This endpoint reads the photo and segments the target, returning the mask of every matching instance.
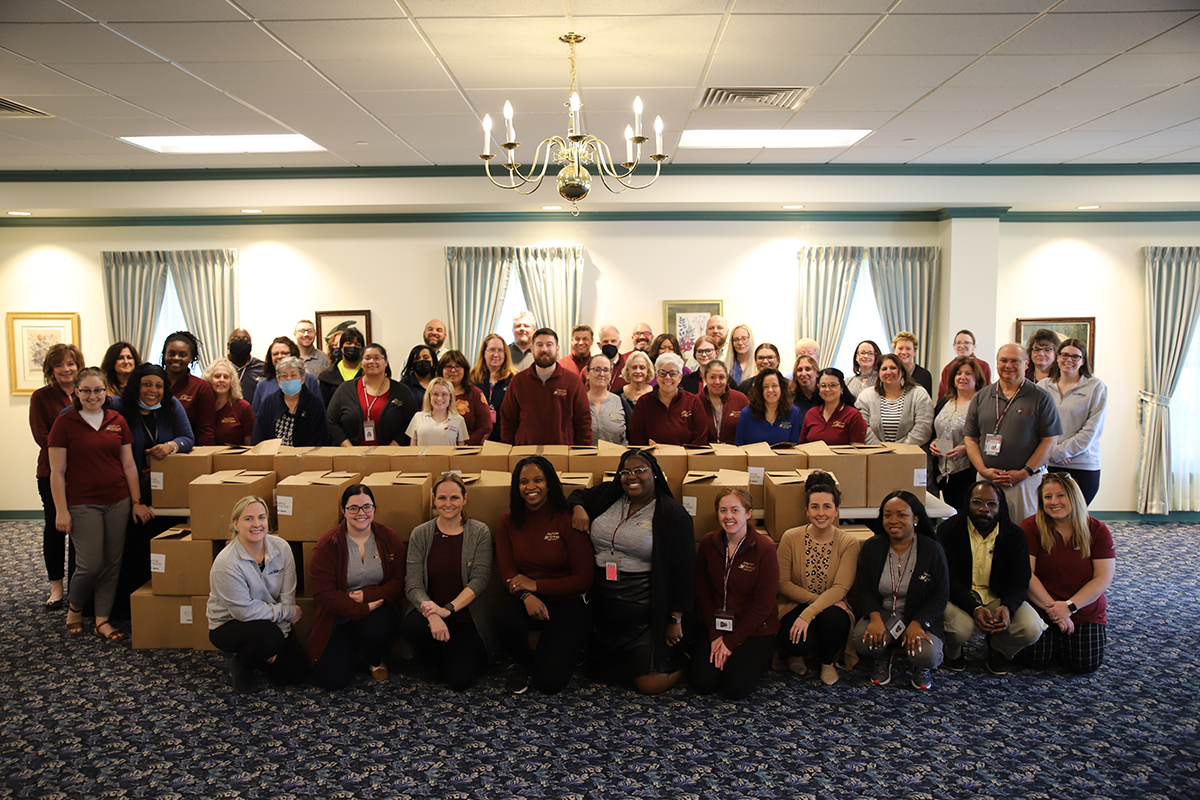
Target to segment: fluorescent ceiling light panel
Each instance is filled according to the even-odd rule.
[[[277,134],[273,135],[169,136],[119,137],[124,141],[154,152],[165,154],[222,154],[303,152],[324,151],[324,148],[304,136],[297,134]]]
[[[760,148],[819,148],[848,147],[856,143],[873,131],[867,130],[688,130],[683,132],[679,146],[687,148],[733,148],[737,149]]]

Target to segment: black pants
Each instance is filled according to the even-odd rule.
[[[324,651],[313,667],[314,677],[318,685],[328,689],[340,689],[350,684],[356,671],[359,648],[365,649],[369,666],[383,665],[384,658],[391,649],[399,630],[399,616],[394,607],[385,603],[360,620],[346,620],[334,627]]]
[[[38,477],[37,482],[39,495],[42,503],[44,518],[43,545],[42,549],[48,580],[59,581],[64,579],[63,562],[65,553],[68,564],[66,575],[74,576],[76,556],[74,547],[66,533],[56,530],[56,508],[53,500],[49,478]]]
[[[234,656],[241,665],[249,669],[263,669],[276,683],[285,684],[299,683],[307,677],[310,670],[310,660],[294,631],[286,637],[276,623],[264,620],[255,620],[250,622],[230,621],[209,632],[210,642],[219,649]],[[273,655],[276,660],[272,663],[266,663]]]
[[[824,609],[810,622],[806,638],[797,643],[791,641],[790,632],[793,625],[807,606],[801,604],[785,615],[780,621],[779,642],[789,657],[804,657],[816,654],[824,665],[833,665],[839,654],[845,649],[849,636],[851,620],[849,614],[841,608],[834,606]]]
[[[428,622],[418,609],[413,609],[404,617],[402,628],[405,639],[413,649],[418,659],[428,668],[440,673],[452,690],[461,691],[469,688],[476,683],[486,667],[488,655],[482,640],[472,622],[449,625],[450,637],[447,642],[439,642],[432,637]]]
[[[1098,492],[1101,472],[1100,470],[1085,470],[1057,467],[1048,467],[1048,472],[1055,473],[1064,473],[1069,475],[1074,479],[1085,499],[1085,503],[1090,506],[1090,504]]]
[[[725,662],[723,670],[718,670],[711,662],[711,642],[706,634],[699,636],[693,648],[690,678],[693,689],[700,694],[711,694],[720,689],[729,700],[739,700],[748,696],[754,691],[760,674],[769,667],[777,642],[774,635],[751,636],[735,648]]]
[[[187,518],[175,517],[157,516],[141,524],[131,515],[127,529],[116,596],[111,616],[117,620],[130,619],[130,595],[151,579],[150,554],[152,539],[176,525],[187,524]]]
[[[507,651],[517,663],[528,668],[534,685],[545,694],[555,694],[565,688],[583,652],[591,631],[591,619],[590,606],[580,596],[565,604],[544,600],[549,616],[548,620],[537,620],[530,617],[523,602],[510,593],[502,598],[496,610],[495,622],[499,638]],[[540,631],[536,654],[529,644],[530,631]]]

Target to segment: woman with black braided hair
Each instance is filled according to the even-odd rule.
[[[177,331],[167,336],[162,350],[161,361],[169,379],[172,396],[182,405],[194,433],[196,445],[215,445],[215,395],[210,385],[201,377],[190,373],[190,366],[197,361],[200,350],[200,343],[194,335],[187,331]]]

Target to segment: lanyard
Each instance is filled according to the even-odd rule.
[[[746,532],[731,557],[728,553],[728,543],[726,534],[722,533],[722,540],[725,550],[725,562],[723,586],[723,593],[722,610],[728,610],[727,599],[727,594],[728,582],[731,568],[739,553],[748,538],[748,532]]]
[[[1011,403],[1016,399],[1021,387],[1014,393],[1013,397],[1008,399],[1003,413],[1000,412],[1000,385],[997,381],[995,396],[995,404],[997,419],[993,433],[998,434],[1001,423],[1011,407]],[[1023,378],[1022,387],[1024,382]]]
[[[615,539],[620,527],[633,516],[632,505],[627,499],[623,503],[623,517],[614,529],[610,543],[610,556],[615,556]]]
[[[899,557],[896,559],[899,563],[899,575],[896,571],[896,564],[893,563],[892,556],[893,552],[889,547],[889,555],[888,564],[892,582],[892,612],[896,613],[900,584],[908,568],[908,562],[915,545],[915,541],[910,546],[908,551],[903,555],[903,561]]]

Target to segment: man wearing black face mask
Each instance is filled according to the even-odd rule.
[[[983,634],[987,637],[986,668],[994,674],[1007,674],[1011,669],[1011,659],[1019,651],[1039,638],[1046,625],[1025,599],[1031,575],[1028,547],[1021,529],[1010,521],[1003,493],[999,486],[989,481],[979,481],[971,489],[967,513],[957,515],[939,525],[937,533],[945,552],[950,581],[950,600],[944,612],[945,649],[945,667],[954,671],[965,670],[963,647],[974,635]]]
[[[366,343],[362,333],[357,328],[348,328],[343,333],[340,344],[340,360],[321,371],[318,378],[325,404],[327,408],[332,395],[343,382],[356,379],[361,373],[361,361],[364,347]]]
[[[252,344],[251,337],[248,331],[242,328],[237,328],[230,334],[227,342],[228,358],[236,367],[243,397],[253,399],[257,383],[264,378],[264,362],[260,359],[251,356]]]

